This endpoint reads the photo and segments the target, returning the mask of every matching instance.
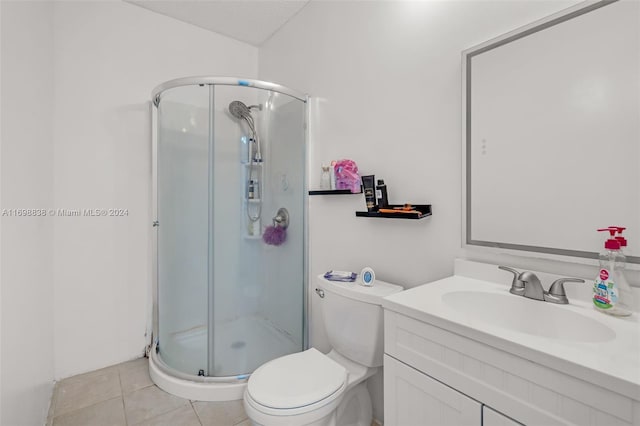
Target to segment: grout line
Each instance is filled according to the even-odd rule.
[[[72,376],[55,382],[50,407],[50,416],[48,415],[47,420],[52,424],[55,419],[100,404],[117,398],[121,399],[125,417],[125,422],[129,425],[124,399],[125,393],[122,386],[121,373],[120,366],[131,361],[125,361],[125,362],[110,366]],[[96,377],[92,377],[89,381],[92,381],[99,377],[109,374],[113,369],[118,374],[118,378],[120,393],[120,395],[98,401],[92,404],[59,414],[58,411],[59,394],[63,385],[68,386],[73,386],[80,382],[71,381],[71,383],[64,383],[69,379],[74,379],[80,376],[85,376],[100,372]],[[132,393],[154,385],[152,382],[151,384],[129,392]]]
[[[239,421],[234,423],[234,426],[236,426],[244,422],[248,419],[248,416],[244,408],[243,401],[244,400],[239,400],[239,402],[242,408],[242,412],[244,413],[243,419]],[[228,414],[230,418],[232,417],[230,412],[229,411],[231,404],[236,401],[227,401],[223,404],[225,404],[225,412]]]
[[[129,426],[129,422],[128,418],[125,404],[124,400],[124,396],[125,394],[122,385],[121,375],[121,371],[119,367],[122,363],[115,366],[118,373],[118,377],[121,395],[120,396],[122,403],[122,407],[124,415],[126,425]]]
[[[155,383],[152,381],[148,384],[138,388],[135,388],[127,392],[126,393],[122,385],[121,376],[121,371],[119,367],[118,370],[120,381],[120,385],[122,396],[127,395],[152,386],[155,386]],[[148,363],[146,363],[144,367],[145,368],[142,368],[138,366],[135,367],[131,367],[128,369],[129,371],[138,369],[142,369],[147,371],[148,373]],[[118,367],[127,363],[131,362],[132,361],[127,361],[120,364],[117,364],[116,367]],[[137,358],[139,359],[133,360],[134,361],[136,361],[142,358]],[[147,357],[142,357],[145,358]]]
[[[124,395],[124,391],[122,387],[121,374],[120,370],[121,369],[117,368],[118,376],[119,385],[121,393],[121,397],[122,396]]]
[[[121,389],[123,397],[124,395],[128,395],[142,390],[151,387],[156,386],[155,383],[152,382],[152,383],[145,385],[139,388],[136,388],[127,392],[126,392],[122,389]],[[1,3],[2,0],[0,0]]]
[[[55,413],[51,420],[55,420],[56,418],[63,417],[68,415],[73,414],[81,410],[84,410],[99,404],[114,400],[118,398],[122,398],[122,395],[118,395],[120,396],[115,396],[107,399],[96,402],[90,405],[79,408],[57,415]],[[126,417],[126,412],[125,415]]]
[[[125,420],[125,425],[128,426],[129,426],[129,423],[127,414],[124,401],[124,395],[121,395],[122,407]]]
[[[193,401],[189,400],[188,400],[190,405],[192,409],[196,415],[196,419],[197,418],[199,423],[203,426],[204,426],[204,424],[198,413],[193,404]]]
[[[182,409],[188,405],[184,405],[173,409],[166,412],[161,413],[147,419],[143,419],[142,421],[137,423],[138,424],[145,422],[149,422],[160,417],[170,414]],[[130,426],[128,422],[128,419],[124,419],[127,421],[127,425]],[[126,414],[125,412],[125,416],[126,418]]]

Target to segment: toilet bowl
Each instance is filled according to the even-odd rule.
[[[400,286],[377,281],[374,287],[363,287],[354,283],[330,282],[319,276],[316,282],[324,322],[330,342],[335,349],[326,355],[314,348],[272,360],[255,370],[250,377],[244,395],[244,408],[253,425],[264,426],[370,426],[372,419],[371,399],[366,386],[366,380],[379,371],[382,365],[383,337],[381,298],[402,290]]]
[[[320,426],[370,426],[372,418],[372,414],[370,398],[364,381],[379,369],[368,368],[355,364],[334,351],[326,355],[312,348],[306,351],[282,357],[265,364],[254,372],[245,392],[244,399],[245,411],[255,426],[278,426],[282,425],[297,426],[307,425]]]

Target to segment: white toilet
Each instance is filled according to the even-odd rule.
[[[323,319],[333,351],[326,355],[313,348],[306,351],[285,356],[271,361],[258,368],[250,377],[244,396],[244,405],[247,415],[254,425],[267,426],[370,426],[372,419],[371,400],[364,381],[375,374],[383,364],[383,311],[381,307],[381,298],[402,291],[402,287],[379,281],[372,287],[365,287],[355,283],[331,282],[318,275],[316,282],[316,294],[320,299]]]

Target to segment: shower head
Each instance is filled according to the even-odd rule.
[[[261,109],[261,105],[249,106],[238,100],[230,102],[228,109],[230,113],[234,118],[245,121],[250,129],[253,142],[257,145],[253,154],[251,152],[251,148],[249,151],[249,162],[257,161],[261,161],[261,151],[259,139],[256,130],[254,119],[251,113],[251,108],[257,108]]]
[[[251,117],[251,113],[250,109],[247,105],[240,101],[232,101],[229,105],[229,111],[231,115],[238,119],[247,119],[247,117]]]

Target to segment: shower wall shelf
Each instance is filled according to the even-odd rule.
[[[244,213],[243,228],[243,235],[246,240],[258,240],[262,238],[262,218],[258,219],[255,223],[248,218],[247,210],[254,217],[260,213],[261,207],[260,205],[263,192],[264,174],[264,162],[256,162],[252,163],[244,162],[242,164],[243,175],[242,176],[244,189],[243,202],[242,208]],[[249,198],[249,192],[250,180],[257,180],[257,190],[254,186],[254,198]]]
[[[354,193],[347,189],[336,189],[334,190],[309,190],[309,194],[310,196],[315,195],[353,195],[362,194],[362,190],[359,192]]]
[[[398,219],[404,219],[415,220],[422,219],[428,217],[432,215],[432,209],[431,205],[426,205],[412,204],[413,210],[416,210],[418,212],[394,213],[386,213],[375,211],[370,212],[368,211],[356,211],[355,214],[358,217],[385,218]],[[403,207],[403,205],[389,205],[389,209],[399,208]]]

